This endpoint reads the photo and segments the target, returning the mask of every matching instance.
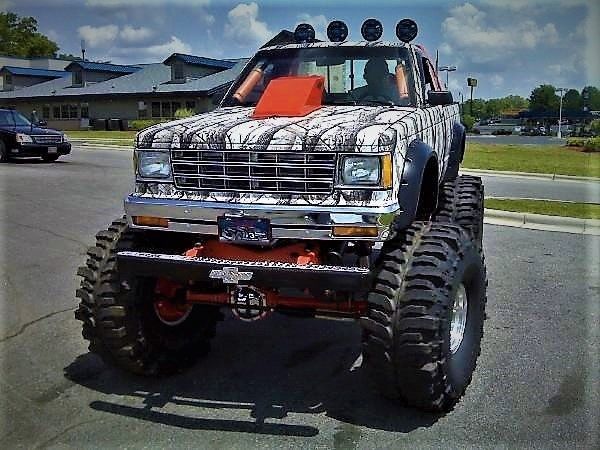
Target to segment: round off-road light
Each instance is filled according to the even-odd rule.
[[[347,39],[348,33],[348,27],[344,22],[337,20],[334,21],[330,22],[327,28],[327,35],[330,41],[335,42],[342,42]]]
[[[396,27],[396,34],[399,40],[403,42],[408,43],[414,40],[418,33],[418,27],[415,21],[411,19],[406,18],[399,21]]]
[[[366,20],[361,27],[361,34],[365,40],[371,42],[380,39],[383,33],[383,26],[379,20],[371,18]]]
[[[297,43],[302,43],[311,42],[315,40],[315,30],[310,24],[302,23],[295,28],[294,37]]]

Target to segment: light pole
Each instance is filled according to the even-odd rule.
[[[452,72],[457,70],[457,67],[455,66],[441,66],[439,69],[440,72],[446,72],[446,89],[449,90],[448,83],[449,85],[449,72]]]
[[[561,128],[562,122],[562,112],[563,96],[563,92],[567,90],[567,88],[555,88],[557,89],[555,90],[560,92],[559,114],[558,129],[557,134],[557,138],[562,138]]]

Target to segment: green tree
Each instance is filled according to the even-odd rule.
[[[596,111],[600,111],[600,90],[596,87],[592,86],[588,86],[583,89],[582,94],[584,106],[587,106],[589,110]]]
[[[582,110],[583,104],[582,97],[576,89],[570,89],[564,94],[563,101],[563,107],[565,110],[578,111]]]
[[[558,111],[560,98],[556,93],[556,88],[551,85],[541,85],[532,91],[529,101],[531,110]]]
[[[37,22],[35,18],[31,17],[20,17],[16,14],[9,12],[4,13],[0,13],[0,52],[9,56],[22,57],[54,57],[58,49],[58,45],[37,31]]]

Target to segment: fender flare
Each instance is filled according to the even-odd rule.
[[[398,203],[402,212],[395,219],[394,224],[395,230],[401,230],[409,226],[415,219],[420,196],[424,173],[428,163],[432,160],[438,165],[438,160],[436,152],[428,145],[422,141],[414,139],[408,147],[405,158],[398,193]],[[438,179],[435,183],[439,183]]]
[[[450,151],[448,161],[444,175],[444,179],[455,178],[458,174],[459,167],[463,160],[464,156],[465,148],[466,130],[463,124],[459,122],[454,122],[452,130],[452,139],[450,147]]]

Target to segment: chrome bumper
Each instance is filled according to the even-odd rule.
[[[154,227],[139,226],[132,224],[132,216],[149,216],[169,219],[168,227],[160,230],[211,235],[218,235],[217,217],[225,215],[257,217],[270,220],[273,239],[349,240],[349,237],[336,237],[332,235],[332,227],[338,225],[363,226],[376,226],[378,230],[378,237],[352,238],[350,240],[384,241],[389,238],[392,219],[403,212],[397,205],[376,208],[294,205],[262,205],[150,198],[128,195],[123,202],[129,224],[132,228],[147,229],[158,229]]]

